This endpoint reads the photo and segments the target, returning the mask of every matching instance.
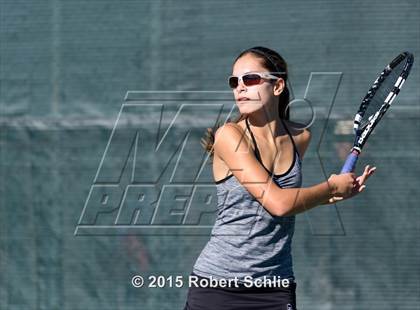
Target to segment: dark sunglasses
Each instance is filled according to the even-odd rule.
[[[246,86],[251,86],[260,84],[263,79],[276,80],[280,78],[267,72],[254,72],[252,73],[247,73],[240,76],[229,76],[228,80],[229,86],[233,89],[235,89],[238,85],[240,80],[242,80],[243,84]]]

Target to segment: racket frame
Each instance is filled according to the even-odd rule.
[[[352,148],[340,173],[353,172],[356,165],[357,160],[367,139],[381,119],[399,93],[401,88],[408,76],[410,72],[414,59],[413,55],[408,52],[403,52],[393,59],[389,65],[385,68],[374,82],[363,99],[355,116],[353,128],[355,133],[355,137]],[[404,67],[393,87],[381,106],[373,115],[369,116],[368,121],[362,128],[360,128],[361,122],[371,101],[381,84],[397,65],[398,65],[403,61],[405,61]]]

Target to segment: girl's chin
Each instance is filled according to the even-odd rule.
[[[258,110],[258,108],[254,106],[247,104],[249,105],[245,104],[241,104],[239,105],[238,106],[238,110],[242,113],[251,113]]]

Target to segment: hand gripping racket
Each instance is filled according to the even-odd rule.
[[[342,168],[341,173],[353,172],[358,158],[367,139],[390,106],[395,98],[399,93],[401,88],[408,76],[414,60],[413,54],[407,52],[403,52],[394,59],[381,73],[375,81],[363,99],[354,119],[354,125],[355,139],[351,150]]]

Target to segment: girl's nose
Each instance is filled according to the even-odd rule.
[[[246,87],[242,80],[243,79],[239,79],[237,88],[235,89],[239,92],[242,90],[246,90]]]

